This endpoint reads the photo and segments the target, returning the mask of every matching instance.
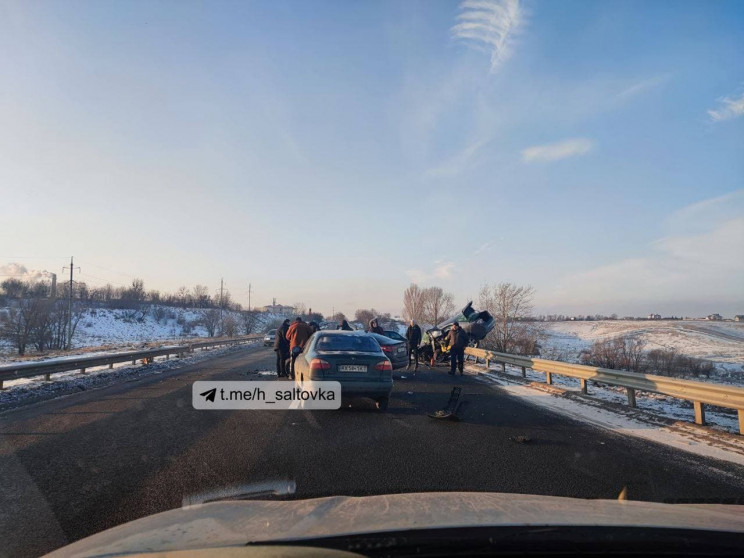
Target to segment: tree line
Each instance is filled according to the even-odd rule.
[[[116,287],[110,284],[100,287],[90,287],[84,282],[73,282],[72,299],[84,303],[96,303],[103,307],[130,309],[146,303],[185,308],[219,308],[237,311],[242,310],[242,306],[233,300],[230,291],[225,288],[222,293],[217,292],[211,293],[207,286],[199,284],[190,289],[183,285],[174,293],[162,292],[158,290],[147,290],[142,279],[134,278],[129,286]],[[30,298],[53,298],[52,285],[49,281],[32,282],[11,278],[0,283],[0,297],[5,298],[3,305],[7,305],[8,300],[14,300]],[[59,282],[56,287],[56,298],[68,299],[70,295],[70,287],[68,282]]]

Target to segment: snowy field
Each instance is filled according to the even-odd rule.
[[[714,322],[702,320],[690,321],[618,321],[556,322],[548,325],[546,339],[542,344],[543,349],[541,356],[548,359],[570,362],[578,362],[582,350],[590,348],[593,342],[623,336],[641,337],[646,343],[645,350],[662,349],[674,349],[681,354],[711,361],[715,364],[721,378],[735,379],[735,375],[744,372],[744,323],[730,322]]]
[[[118,309],[92,309],[86,310],[77,326],[73,340],[73,349],[101,348],[102,350],[136,348],[144,343],[163,342],[181,342],[185,339],[207,337],[207,329],[200,324],[201,312],[195,309],[185,309],[161,306],[154,306],[144,313]],[[260,314],[255,328],[255,332],[263,332],[266,326],[282,316],[267,313]],[[0,342],[0,362],[18,359],[16,353],[7,342]],[[244,334],[241,316],[234,314],[238,324],[238,334]],[[40,356],[34,354],[33,349],[29,348],[27,356],[33,358]],[[49,352],[43,357],[55,356],[53,352]]]

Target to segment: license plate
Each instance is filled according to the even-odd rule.
[[[402,354],[406,352],[406,349],[402,347],[401,347],[397,349],[397,352],[400,354]]]
[[[337,369],[341,372],[367,372],[367,366],[359,365],[339,365]]]

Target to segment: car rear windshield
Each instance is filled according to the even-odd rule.
[[[368,352],[375,353],[380,351],[380,347],[371,337],[358,335],[323,335],[318,340],[316,344],[316,350],[321,351],[347,351]]]

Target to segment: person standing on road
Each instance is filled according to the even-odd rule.
[[[320,330],[320,327],[318,323],[314,321],[310,321],[308,325],[309,325],[313,332],[314,333]]]
[[[347,319],[343,319],[337,329],[338,330],[349,331],[353,331],[353,330],[348,323]]]
[[[454,376],[456,373],[456,368],[459,369],[461,376],[464,372],[464,351],[468,343],[468,335],[460,326],[458,322],[455,322],[452,327],[448,335],[448,342],[450,353],[450,370],[449,374]]]
[[[290,319],[285,319],[281,326],[277,329],[274,344],[274,350],[277,354],[277,376],[281,378],[287,375],[288,373],[286,362],[289,356],[289,343],[286,337],[286,334],[290,324]]]
[[[291,356],[290,379],[294,379],[294,363],[297,357],[301,352],[310,337],[312,336],[313,332],[312,328],[302,320],[302,318],[298,316],[295,320],[296,321],[289,326],[286,336],[289,343],[289,347]]]
[[[375,319],[369,321],[369,332],[372,333],[376,333],[382,335],[384,335],[384,331],[378,324],[377,320]]]
[[[414,370],[418,370],[418,351],[422,336],[420,327],[415,322],[415,320],[411,319],[409,327],[407,328],[406,335],[408,354],[408,361],[406,370],[410,370],[410,365],[411,357],[413,354],[414,362]]]

